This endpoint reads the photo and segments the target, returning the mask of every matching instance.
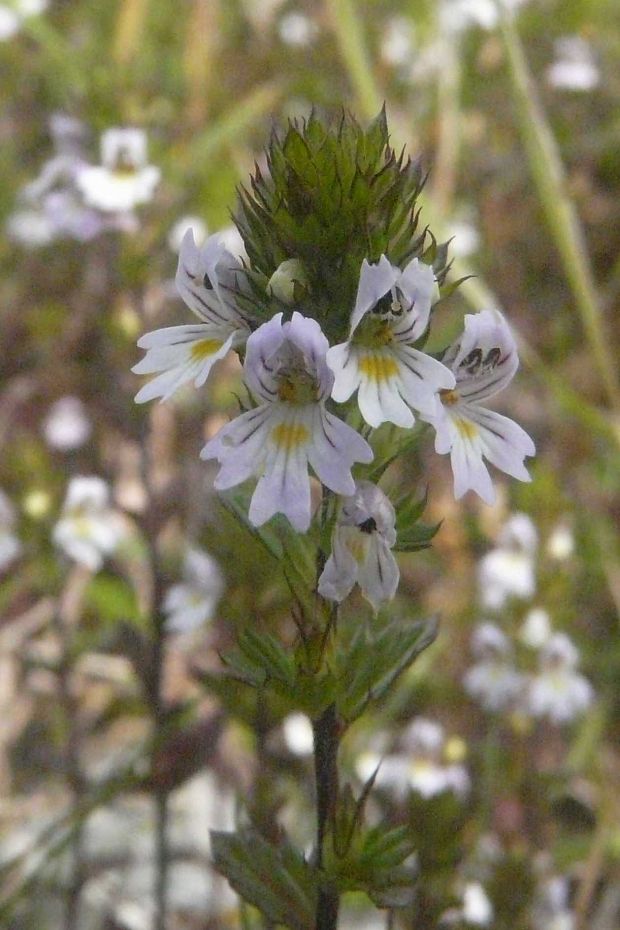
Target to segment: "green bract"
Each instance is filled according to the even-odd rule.
[[[420,229],[417,201],[425,180],[421,165],[390,148],[384,109],[365,130],[350,115],[342,113],[336,121],[324,121],[313,112],[307,120],[292,120],[283,135],[274,130],[267,151],[267,171],[256,167],[249,189],[241,187],[235,220],[243,237],[252,268],[247,271],[250,290],[238,296],[245,309],[259,324],[286,306],[267,285],[282,263],[296,258],[303,264],[308,286],[296,288],[295,308],[305,316],[317,319],[332,344],[347,338],[351,311],[354,306],[362,261],[377,262],[383,253],[397,266],[416,256],[433,265],[440,285],[445,277],[447,246],[438,247],[428,228]]]

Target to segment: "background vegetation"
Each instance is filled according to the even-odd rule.
[[[496,19],[492,2],[215,0],[71,0],[56,0],[1,44],[0,213],[8,232],[23,191],[53,154],[48,117],[59,111],[83,121],[91,161],[97,161],[98,134],[111,126],[138,125],[148,130],[150,162],[160,167],[162,180],[133,233],[107,232],[84,244],[64,236],[39,247],[6,234],[1,240],[0,485],[17,512],[0,530],[21,540],[21,553],[0,574],[0,924],[15,930],[93,928],[139,930],[156,924],[169,874],[169,928],[260,927],[211,870],[208,831],[250,816],[269,837],[285,824],[303,848],[311,844],[311,763],[281,727],[286,711],[241,694],[236,704],[214,695],[210,676],[241,626],[286,632],[286,588],[274,562],[243,535],[211,491],[213,469],[197,459],[202,443],[236,408],[237,369],[225,362],[202,392],[187,391],[166,405],[134,406],[136,340],[145,330],[188,320],[171,283],[177,260],[167,240],[173,224],[186,214],[202,217],[210,232],[230,226],[238,186],[257,162],[273,125],[320,107],[331,113],[343,106],[365,122],[386,103],[393,145],[421,158],[430,171],[422,214],[440,239],[455,234],[453,277],[474,274],[451,298],[439,345],[452,338],[463,313],[491,305],[502,307],[520,339],[523,367],[501,406],[536,438],[532,485],[502,482],[497,505],[489,510],[471,495],[454,504],[448,464],[430,453],[398,478],[419,495],[428,484],[427,523],[444,521],[431,550],[401,556],[400,609],[416,617],[441,612],[441,633],[390,702],[379,703],[347,739],[342,758],[354,778],[365,752],[399,752],[399,733],[419,714],[441,722],[448,737],[442,761],[466,766],[472,786],[466,801],[450,791],[428,798],[378,790],[375,817],[411,824],[422,868],[416,905],[398,918],[376,912],[362,896],[346,902],[357,925],[427,928],[476,925],[462,908],[463,889],[481,884],[492,905],[495,930],[546,927],[611,930],[620,925],[620,701],[619,394],[620,114],[620,12],[615,0],[533,0],[519,5],[515,28]],[[477,582],[479,559],[493,547],[510,513],[527,513],[538,531],[535,593],[508,601],[492,617],[514,641],[521,665],[533,673],[536,658],[518,636],[530,608],[543,608],[578,647],[596,698],[584,716],[561,727],[519,712],[488,714],[463,689],[472,630],[485,615]],[[96,474],[108,482],[126,531],[124,543],[97,573],[69,561],[52,542],[69,477]],[[187,544],[207,549],[222,566],[227,590],[208,626],[175,636],[165,633],[164,594],[180,578]],[[50,444],[46,423],[53,403],[66,396],[80,398],[92,430],[87,442],[69,451]],[[592,80],[586,88],[560,86],[551,69],[563,52],[558,40],[578,36],[591,56]],[[567,902],[553,910],[543,891],[552,877],[561,878]]]

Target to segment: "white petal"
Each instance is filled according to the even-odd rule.
[[[397,286],[402,292],[409,306],[413,306],[416,314],[416,323],[411,341],[415,341],[426,330],[430,313],[432,296],[435,285],[435,277],[432,267],[414,258],[406,266],[397,282]]]
[[[262,325],[250,335],[247,342],[244,368],[246,383],[255,397],[267,402],[273,402],[277,400],[278,392],[278,384],[274,367],[273,359],[285,340],[286,336],[282,326],[282,313],[277,313],[268,322]]]
[[[469,489],[474,490],[487,504],[492,505],[495,500],[495,493],[489,473],[483,461],[482,454],[478,444],[472,439],[462,435],[457,429],[453,442],[451,452],[451,461],[454,480],[454,493],[457,500],[461,498]]]
[[[535,447],[531,439],[525,431],[511,419],[492,411],[476,406],[466,406],[470,419],[480,425],[481,439],[485,457],[495,466],[511,476],[523,481],[531,481],[530,476],[523,463],[524,456],[530,456],[535,454]]]
[[[390,600],[394,597],[399,583],[399,570],[396,560],[386,543],[378,533],[373,533],[370,542],[366,559],[359,571],[359,583],[363,594],[377,612],[382,602]]]
[[[377,264],[370,264],[365,258],[362,265],[355,306],[350,323],[350,333],[353,333],[366,313],[394,286],[400,274],[399,269],[392,265],[383,254]]]
[[[249,510],[249,519],[255,526],[260,526],[277,513],[283,513],[289,520],[295,529],[304,532],[309,528],[311,516],[310,503],[310,486],[306,452],[307,440],[302,439],[304,429],[309,439],[311,432],[310,425],[298,416],[293,416],[278,423],[275,428],[281,430],[282,439],[274,441],[273,430],[269,438],[270,446],[264,466],[264,471],[253,494]]]
[[[358,564],[336,528],[333,537],[332,552],[319,579],[318,586],[318,592],[322,597],[340,603],[345,599],[352,589],[357,579],[358,569]]]
[[[333,373],[328,367],[326,361],[326,354],[329,348],[329,344],[317,321],[311,318],[307,318],[295,310],[289,324],[285,324],[286,336],[303,354],[307,361],[310,372],[316,376],[321,399],[327,398],[331,393],[333,382]]]
[[[398,386],[397,375],[387,374],[388,366],[393,366],[398,373],[398,365],[391,353],[383,352],[369,352],[364,355],[365,360],[371,360],[366,364],[371,364],[373,359],[377,361],[375,367],[368,376],[362,369],[362,377],[358,393],[358,403],[360,411],[368,424],[375,428],[388,421],[407,428],[412,426],[414,422],[414,416],[398,394]],[[381,360],[385,357],[385,364]]]
[[[336,376],[332,390],[332,398],[339,403],[346,402],[358,387],[361,377],[357,362],[357,350],[347,341],[328,350],[326,360],[329,367]]]
[[[263,461],[273,408],[267,404],[242,414],[224,427],[203,447],[200,456],[205,461],[216,457],[222,466],[214,482],[215,489],[224,490],[238,485],[259,471]]]
[[[354,494],[355,485],[350,470],[353,464],[357,462],[368,464],[373,459],[373,453],[367,442],[351,427],[321,407],[315,412],[312,442],[308,448],[309,462],[322,483],[337,493],[348,495]]]

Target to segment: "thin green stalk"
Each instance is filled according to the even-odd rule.
[[[524,52],[512,17],[504,12],[501,18],[502,33],[508,61],[508,70],[521,131],[530,167],[546,217],[563,264],[592,354],[611,407],[620,414],[620,389],[613,351],[605,330],[605,326],[582,231],[574,205],[568,194],[565,173],[556,142],[547,121],[530,74]]]
[[[432,177],[432,196],[436,212],[441,219],[449,214],[453,200],[456,186],[461,135],[461,111],[460,107],[461,85],[461,68],[457,36],[453,33],[445,32],[438,37],[441,44],[441,64],[438,77],[438,141]]]
[[[356,98],[357,108],[364,119],[370,119],[377,115],[383,103],[383,97],[379,90],[374,77],[371,61],[364,38],[361,23],[354,4],[351,0],[325,0],[325,7],[333,28],[334,34]]]

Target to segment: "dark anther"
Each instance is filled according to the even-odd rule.
[[[499,361],[501,356],[501,350],[499,347],[495,347],[490,349],[485,358],[483,364],[483,370],[489,370],[495,368]]]
[[[465,359],[461,362],[459,367],[464,369],[469,373],[473,375],[478,371],[482,362],[482,350],[477,347],[470,352]]]
[[[377,525],[375,519],[372,517],[370,517],[362,523],[358,525],[359,530],[364,533],[370,534],[377,529]]]
[[[390,291],[378,300],[372,311],[374,314],[383,315],[392,312],[392,296]]]
[[[204,286],[207,290],[211,290],[213,289],[213,285],[209,276],[206,272],[203,277],[203,282]]]

